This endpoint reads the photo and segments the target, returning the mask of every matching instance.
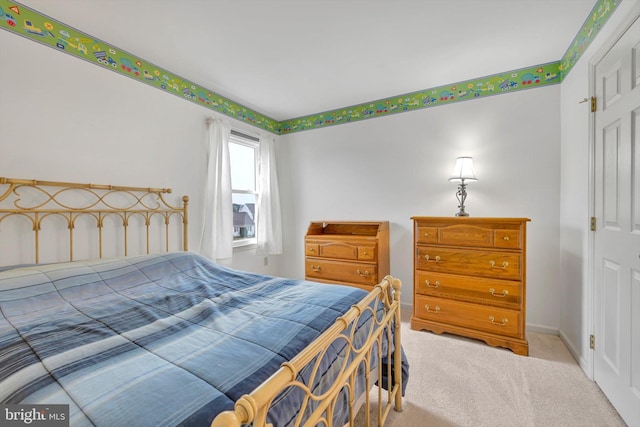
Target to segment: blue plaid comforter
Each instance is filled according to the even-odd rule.
[[[107,260],[64,263],[0,271],[0,403],[69,404],[71,425],[140,426],[208,425],[218,412],[233,408],[234,401],[267,379],[283,362],[292,358],[365,295],[364,291],[344,286],[327,285],[241,272],[223,267],[197,255],[185,252]],[[291,415],[284,407],[282,415],[286,421]]]

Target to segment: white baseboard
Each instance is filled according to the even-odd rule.
[[[588,362],[585,358],[580,356],[580,353],[577,349],[574,343],[568,338],[564,332],[559,331],[559,336],[571,354],[587,377],[588,378],[593,381],[593,376]]]
[[[413,305],[411,304],[405,304],[401,303],[400,306],[402,311],[404,311],[412,313],[413,311]]]
[[[526,325],[526,330],[528,331],[547,334],[557,336],[559,336],[560,332],[557,328],[554,328],[546,326],[528,323]]]

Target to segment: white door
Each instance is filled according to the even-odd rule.
[[[595,88],[598,105],[595,117],[595,170],[594,195],[597,226],[594,243],[594,329],[595,341],[594,364],[594,379],[629,426],[640,426],[640,18],[634,23],[595,67]]]

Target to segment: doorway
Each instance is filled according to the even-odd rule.
[[[593,331],[595,342],[593,357],[593,378],[628,425],[640,425],[640,17],[636,19],[594,65],[593,84],[598,105],[594,121],[593,184],[594,215],[596,219],[596,228],[593,239]]]

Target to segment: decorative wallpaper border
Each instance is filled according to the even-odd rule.
[[[588,17],[561,60],[551,63],[533,66],[433,88],[328,111],[281,121],[279,134],[284,134],[331,126],[337,124],[363,120],[385,116],[390,114],[450,104],[456,102],[469,100],[560,83],[569,72],[596,36],[622,0],[598,0]]]
[[[287,120],[280,122],[280,133],[282,134],[324,127],[350,122],[359,121],[404,112],[443,105],[500,94],[560,83],[560,61],[552,63],[524,68],[516,70],[414,92],[389,98],[381,99],[338,109]]]
[[[562,74],[561,79],[565,77],[599,33],[612,14],[623,0],[598,0],[576,36],[562,58],[560,68]]]
[[[0,27],[27,38],[115,72],[202,106],[274,133],[279,133],[279,122],[186,79],[181,77],[125,51],[91,36],[16,2],[5,0],[0,0]]]
[[[159,89],[201,106],[276,134],[285,134],[326,127],[426,108],[560,83],[569,72],[596,36],[622,0],[598,0],[588,17],[561,60],[547,64],[537,65],[497,74],[372,101],[306,116],[289,119],[279,122],[140,58],[16,2],[7,0],[0,0],[0,27],[14,33]]]

